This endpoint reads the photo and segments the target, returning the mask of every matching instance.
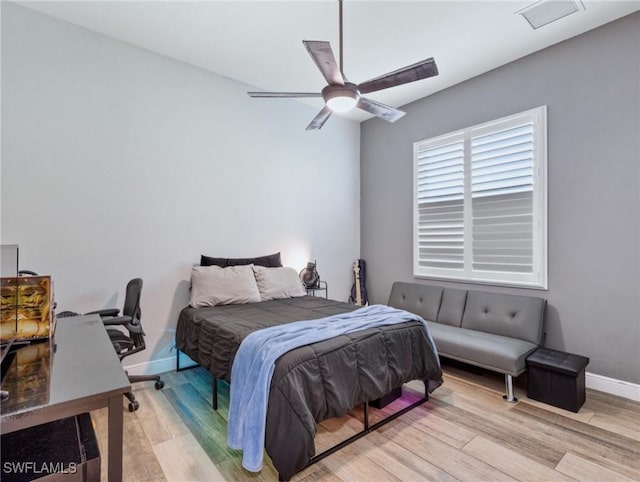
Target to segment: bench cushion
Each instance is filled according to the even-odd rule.
[[[468,293],[461,327],[482,332],[516,338],[540,345],[542,341],[542,323],[546,301],[543,298],[475,291],[469,291]]]
[[[443,294],[440,309],[438,313],[437,322],[458,327],[461,326],[467,295],[467,290],[462,290],[449,288],[445,288]]]
[[[517,376],[524,372],[526,367],[525,363],[526,357],[538,348],[536,344],[523,340],[432,322],[427,322],[437,348],[440,355],[509,375]]]
[[[436,286],[402,282],[394,282],[389,298],[388,305],[396,308],[405,310],[418,315],[427,320],[436,322],[444,288]]]

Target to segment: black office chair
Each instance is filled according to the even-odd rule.
[[[94,311],[86,314],[99,314],[106,328],[112,343],[121,361],[128,356],[146,349],[144,334],[141,323],[141,314],[140,301],[143,282],[141,278],[131,279],[127,285],[122,315],[118,309],[106,309]],[[165,386],[159,375],[127,375],[131,383],[146,381],[155,381],[155,387],[158,391]],[[139,408],[139,404],[135,399],[135,395],[131,392],[124,394],[130,402],[128,408],[131,413]],[[125,328],[127,333],[118,328],[115,326]]]

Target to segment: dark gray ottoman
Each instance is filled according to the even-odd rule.
[[[582,356],[544,348],[539,348],[526,359],[528,374],[528,397],[560,408],[577,412],[585,401],[585,369],[589,362],[589,358]]]

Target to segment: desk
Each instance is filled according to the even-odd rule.
[[[55,352],[52,356],[48,395],[48,399],[40,400],[34,405],[14,404],[11,397],[0,405],[2,411],[0,429],[0,434],[8,433],[105,407],[108,407],[108,482],[122,481],[123,408],[122,395],[130,390],[130,384],[101,321],[98,315],[83,316],[58,319],[54,338]]]

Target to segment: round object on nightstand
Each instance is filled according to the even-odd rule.
[[[311,289],[318,288],[320,279],[316,267],[316,263],[308,262],[306,267],[301,270],[299,274],[302,282],[306,289]]]

